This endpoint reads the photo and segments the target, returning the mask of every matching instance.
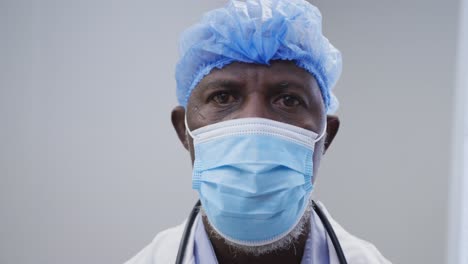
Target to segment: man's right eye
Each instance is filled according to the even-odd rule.
[[[224,92],[218,92],[214,94],[211,96],[210,97],[208,101],[213,102],[219,105],[223,106],[228,105],[234,102],[235,102],[236,99],[231,93],[222,91]]]

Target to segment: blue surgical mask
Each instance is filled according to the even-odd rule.
[[[315,143],[323,137],[325,131],[319,136],[312,131],[284,123],[262,118],[241,118],[208,125],[190,132],[186,123],[187,131],[193,139],[195,158],[193,169],[193,187],[198,193],[210,224],[221,236],[230,241],[241,245],[258,246],[275,242],[291,232],[301,219],[308,205],[313,187],[312,181],[313,173],[313,156]]]

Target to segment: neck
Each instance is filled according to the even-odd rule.
[[[218,235],[208,222],[206,216],[202,216],[203,223],[216,255],[219,264],[228,263],[255,263],[259,264],[266,263],[272,264],[281,263],[301,263],[302,257],[304,253],[304,250],[310,229],[309,219],[305,225],[304,230],[297,239],[293,240],[288,247],[260,255],[256,255],[252,253],[245,252],[228,245],[224,239]]]

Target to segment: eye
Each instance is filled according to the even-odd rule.
[[[292,108],[297,107],[303,105],[303,101],[300,97],[293,95],[289,94],[285,94],[280,96],[275,100],[275,103],[279,104],[283,107]]]
[[[213,102],[221,106],[230,104],[236,101],[236,98],[230,93],[225,91],[221,91],[215,93],[209,97],[208,101]]]

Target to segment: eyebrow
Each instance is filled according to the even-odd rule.
[[[311,96],[314,96],[313,88],[300,81],[299,81],[294,78],[290,78],[284,77],[286,78],[279,78],[275,80],[270,80],[267,86],[273,91],[277,91],[292,89],[296,89],[308,94]],[[219,78],[217,79],[210,80],[205,83],[200,83],[199,90],[202,91],[208,91],[217,89],[221,88],[228,89],[238,89],[245,86],[245,81],[236,79],[226,78]],[[282,85],[286,83],[288,85]]]
[[[282,80],[273,82],[269,85],[271,88],[278,89],[289,89],[293,88],[299,89],[305,92],[312,92],[311,89],[311,87],[308,87],[301,82],[296,81],[291,79],[284,79]]]
[[[239,81],[230,79],[216,79],[218,80],[213,80],[206,83],[200,84],[202,85],[199,87],[203,87],[203,89],[207,89],[226,88],[236,88],[240,87],[244,85],[244,82]]]

